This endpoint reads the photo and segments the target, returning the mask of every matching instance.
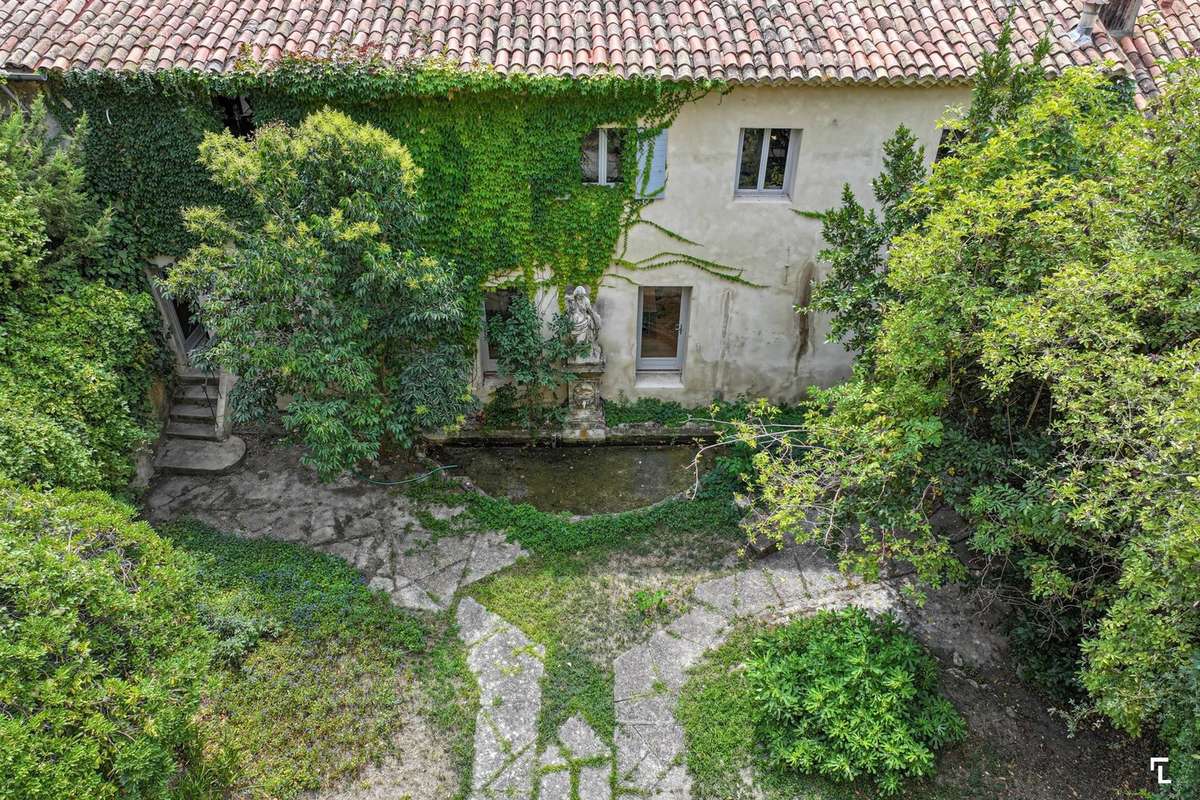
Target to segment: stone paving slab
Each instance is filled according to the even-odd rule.
[[[781,601],[767,576],[757,569],[748,569],[725,577],[700,584],[693,592],[694,599],[711,608],[720,615],[731,618],[743,618],[753,616],[771,607],[780,605]]]
[[[543,769],[541,779],[539,800],[574,799],[571,794],[571,785],[577,786],[577,800],[611,800],[613,764],[611,748],[595,732],[580,715],[574,715],[557,729],[557,743],[549,744],[538,760]]]
[[[702,646],[704,650],[711,649],[724,640],[728,626],[728,620],[720,615],[699,607],[689,611],[669,624],[665,630],[669,633]]]
[[[564,769],[543,774],[541,780],[539,800],[571,800],[571,775],[568,770]]]
[[[691,800],[691,779],[686,770],[684,732],[675,715],[680,690],[686,681],[688,671],[707,651],[721,645],[735,621],[751,618],[778,621],[823,609],[855,604],[878,612],[894,607],[899,599],[894,590],[879,584],[855,587],[813,548],[790,548],[767,557],[754,566],[698,585],[691,596],[698,606],[650,636],[647,641],[629,648],[614,660],[614,696],[617,726],[614,736],[618,794],[665,800]]]
[[[609,749],[579,715],[575,715],[561,725],[558,731],[558,738],[563,748],[574,759],[579,760],[595,758],[609,755]]]
[[[214,476],[173,475],[154,480],[144,497],[148,516],[152,524],[189,516],[224,531],[252,538],[268,538],[300,544],[341,558],[363,574],[369,585],[387,592],[395,604],[406,608],[434,612],[448,608],[459,589],[508,566],[525,553],[494,530],[436,537],[421,526],[411,501],[396,492],[348,476],[322,484],[310,470],[298,464],[298,453],[284,447],[251,453],[245,467],[235,474]],[[448,520],[461,512],[462,508],[434,507],[426,510],[437,519]]]
[[[480,687],[480,709],[477,715],[470,800],[492,800],[496,798],[529,798],[533,788],[538,717],[540,712],[544,649],[533,643],[520,631],[470,598],[460,600],[456,615],[460,638],[468,646],[467,662]]]
[[[579,794],[580,800],[611,800],[610,768],[605,766],[595,766],[593,767],[585,767],[580,771],[579,782]]]

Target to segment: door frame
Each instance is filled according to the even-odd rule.
[[[193,349],[204,343],[209,334],[199,325],[190,337],[183,331],[180,319],[172,301],[163,296],[157,284],[164,274],[166,268],[174,263],[173,259],[161,259],[162,263],[158,261],[149,261],[144,268],[149,287],[164,322],[166,337],[178,367],[188,368],[193,366],[190,355]]]
[[[691,287],[677,286],[638,286],[637,301],[635,368],[641,372],[681,372],[685,360],[690,314],[690,297]],[[643,299],[643,289],[668,288],[681,290],[676,355],[672,357],[642,357]]]

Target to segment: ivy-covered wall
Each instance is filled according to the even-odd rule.
[[[612,261],[622,233],[637,222],[644,201],[637,198],[638,179],[613,187],[582,184],[579,164],[581,139],[599,124],[627,127],[624,174],[638,174],[638,150],[669,123],[682,104],[712,90],[714,86],[604,77],[582,80],[498,76],[495,72],[464,73],[430,64],[400,71],[367,64],[294,60],[265,71],[250,64],[221,77],[171,72],[125,76],[92,73],[68,74],[53,89],[66,122],[85,112],[93,123],[83,148],[91,188],[116,209],[112,264],[136,281],[142,260],[159,254],[180,255],[190,246],[179,212],[190,205],[218,203],[231,207],[196,161],[198,143],[206,133],[224,128],[213,96],[247,95],[258,127],[276,121],[294,124],[310,112],[328,105],[386,130],[407,146],[423,172],[421,185],[427,216],[420,239],[429,253],[452,260],[477,288],[498,282],[546,283],[560,288],[578,283],[596,287]]]

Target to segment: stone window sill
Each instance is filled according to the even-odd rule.
[[[677,371],[646,371],[637,373],[635,377],[635,388],[652,389],[684,389],[681,372]]]

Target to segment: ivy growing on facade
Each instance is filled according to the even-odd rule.
[[[638,222],[649,199],[639,196],[649,167],[639,156],[668,125],[683,104],[722,87],[714,83],[683,83],[602,75],[584,79],[500,75],[489,67],[467,72],[432,60],[400,69],[353,55],[327,59],[295,58],[267,67],[247,60],[222,76],[180,71],[131,74],[69,73],[57,80],[58,113],[68,122],[85,111],[95,124],[82,149],[92,191],[115,207],[113,260],[123,265],[126,281],[141,280],[141,260],[158,255],[182,255],[194,243],[182,224],[183,208],[219,203],[234,217],[252,213],[215,186],[196,158],[202,135],[225,127],[217,97],[247,97],[258,127],[278,121],[293,125],[314,111],[329,107],[389,132],[408,148],[422,173],[418,187],[427,211],[417,239],[426,252],[456,264],[478,291],[497,281],[562,288],[581,284],[595,289],[619,252],[622,235]],[[637,178],[613,185],[585,185],[580,176],[580,144],[588,132],[601,125],[625,129],[622,173]],[[680,261],[732,280],[741,280],[736,270],[686,255],[665,253],[659,258],[636,263],[615,260],[629,269],[649,269]]]

